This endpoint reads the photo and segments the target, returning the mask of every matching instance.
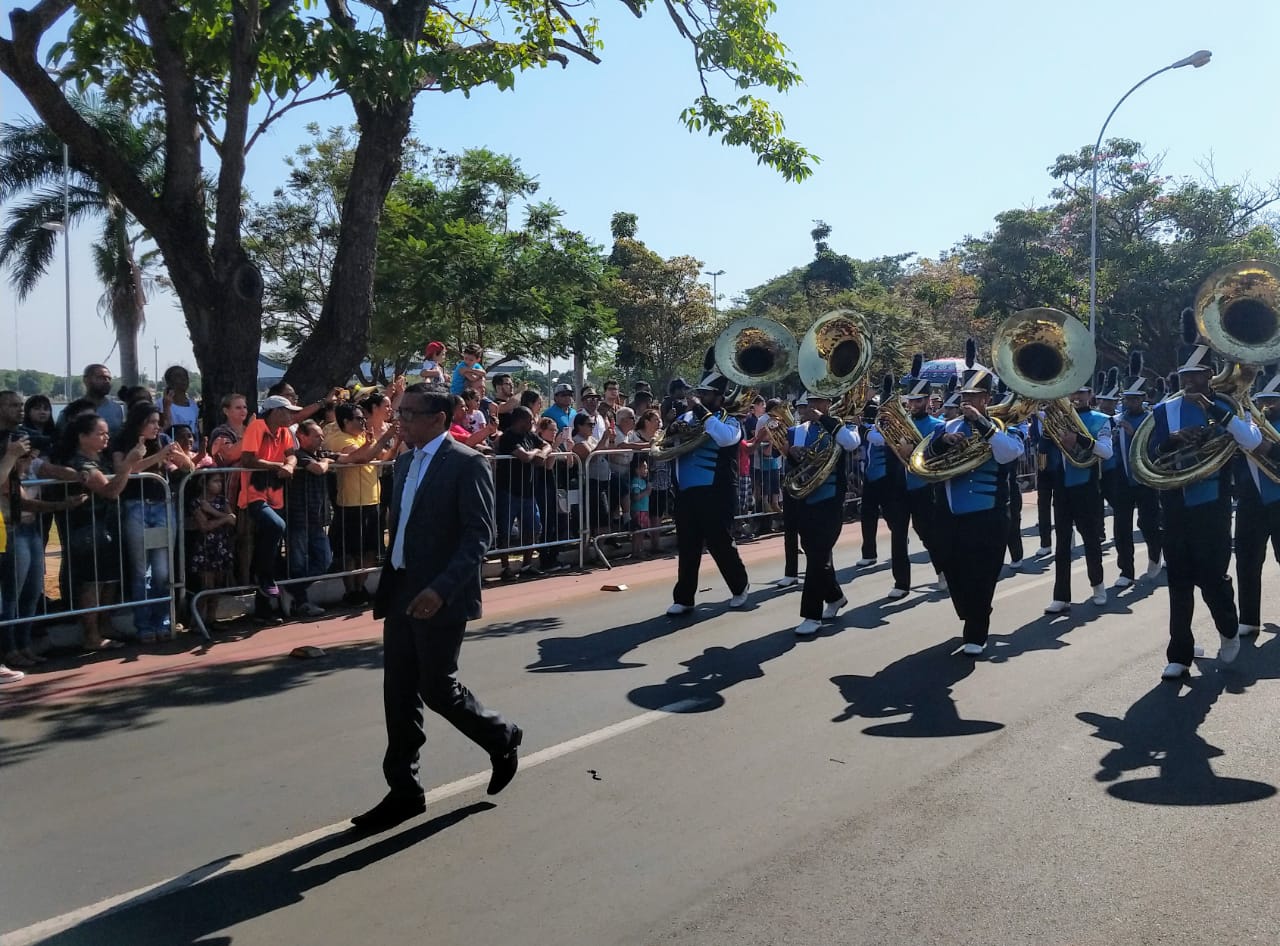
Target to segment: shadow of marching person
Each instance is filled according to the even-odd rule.
[[[1005,725],[995,721],[962,719],[953,695],[954,686],[974,672],[976,661],[956,655],[959,644],[955,638],[897,660],[871,676],[847,675],[830,678],[849,705],[833,722],[842,722],[857,717],[872,719],[907,716],[905,720],[868,726],[861,731],[868,735],[897,738],[931,738],[975,735],[1001,730]]]
[[[259,863],[216,873],[226,862],[218,862],[213,875],[156,898],[132,901],[40,940],[41,946],[103,946],[107,944],[163,943],[167,946],[221,946],[232,942],[232,937],[212,937],[216,933],[300,903],[308,892],[400,852],[476,814],[497,807],[489,802],[477,802],[419,823],[391,836],[386,836],[335,859],[312,864],[334,851],[369,840],[369,836],[352,830],[329,835]]]
[[[1209,760],[1225,756],[1224,750],[1209,743],[1199,732],[1215,703],[1224,692],[1241,693],[1259,680],[1280,678],[1280,638],[1273,637],[1261,646],[1243,646],[1237,661],[1225,666],[1201,658],[1197,663],[1207,672],[1182,680],[1160,681],[1127,710],[1122,718],[1088,712],[1076,713],[1078,719],[1096,728],[1095,738],[1117,744],[1101,758],[1095,780],[1108,784],[1107,794],[1120,800],[1144,804],[1178,806],[1205,806],[1237,804],[1261,800],[1276,795],[1277,787],[1265,782],[1218,775]],[[1155,776],[1123,780],[1124,774],[1150,768],[1158,770]]]

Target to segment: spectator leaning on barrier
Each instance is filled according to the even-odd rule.
[[[252,560],[253,579],[257,585],[254,614],[257,618],[275,622],[281,619],[277,610],[280,593],[276,580],[282,539],[287,525],[280,514],[284,507],[284,486],[293,477],[296,467],[296,444],[290,428],[302,411],[285,396],[275,395],[265,398],[260,406],[261,415],[249,424],[244,436],[241,463],[245,470],[241,475],[238,502],[240,509],[245,510],[255,529]]]
[[[630,491],[632,452],[621,448],[637,442],[635,434],[635,412],[629,407],[619,406],[613,415],[614,439],[617,448],[608,454],[611,481],[610,488],[611,503],[616,504],[620,510],[622,518],[621,529],[629,529],[631,489]]]
[[[490,421],[474,431],[466,425],[470,419],[467,399],[451,394],[452,411],[450,433],[455,441],[479,450],[487,449],[486,445],[489,438],[498,434],[498,425]],[[475,392],[468,392],[474,400]]]
[[[222,474],[204,474],[193,480],[186,494],[189,528],[193,534],[189,540],[188,565],[189,573],[196,578],[195,587],[199,592],[230,586],[233,582],[232,569],[234,559],[235,527],[238,520],[226,495],[227,477]],[[202,599],[197,606],[207,627],[210,615],[210,599]]]
[[[337,455],[323,449],[325,435],[315,419],[299,422],[295,435],[297,471],[286,489],[286,540],[290,579],[316,578],[328,572],[332,561],[332,550],[327,531],[332,517],[327,476]],[[286,592],[292,602],[292,612],[305,617],[316,617],[325,613],[323,608],[307,599],[311,582],[290,585]]]
[[[509,428],[499,436],[494,472],[495,498],[496,548],[501,549],[511,546],[514,526],[517,546],[527,546],[536,543],[542,527],[535,495],[534,467],[544,462],[552,448],[533,432],[534,415],[526,408],[518,407],[513,411]],[[522,571],[533,572],[533,549],[522,552]],[[507,554],[501,554],[502,578],[513,578]]]
[[[573,405],[573,387],[565,383],[559,383],[553,389],[553,403],[543,413],[555,420],[559,430],[571,429],[574,418],[577,412]]]
[[[0,447],[0,482],[8,482],[19,457],[28,452],[29,445],[26,439],[14,438],[6,439]],[[0,564],[8,571],[8,547],[9,539],[4,517],[0,515]],[[4,663],[0,663],[0,684],[14,683],[23,679],[25,675],[21,670],[12,669]],[[6,597],[4,603],[4,610],[0,611],[0,615],[8,616],[9,605]],[[12,632],[11,628],[5,628],[6,642]],[[13,651],[12,644],[6,643],[5,650]]]
[[[573,459],[568,450],[567,431],[561,431],[553,418],[542,416],[535,420],[535,433],[549,449],[548,453],[534,469],[534,494],[543,528],[544,541],[549,543],[567,539],[570,533],[570,512],[568,498],[568,464]],[[560,546],[548,545],[540,550],[539,565],[544,572],[562,567],[558,560]]]

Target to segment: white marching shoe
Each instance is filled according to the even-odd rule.
[[[855,567],[865,567],[873,565],[877,562],[877,558],[864,558],[866,557],[858,559],[855,563]]]
[[[664,612],[669,616],[681,616],[690,613],[694,610],[693,606],[676,603],[674,603]]]
[[[776,587],[783,588],[793,587],[799,583],[799,579],[794,576],[784,576],[781,578],[777,579],[774,583]]]
[[[1052,554],[1053,550],[1052,547],[1046,546],[1042,546],[1034,552],[1034,557],[1038,559]]]
[[[1261,629],[1260,626],[1240,624],[1237,631],[1237,637],[1253,636],[1259,634]]]
[[[1157,577],[1164,566],[1161,560],[1151,560],[1146,571],[1146,577],[1150,579]]]
[[[736,609],[744,607],[748,601],[748,596],[750,585],[748,584],[741,592],[732,596],[728,603],[729,608]]]
[[[887,598],[890,600],[898,600],[906,597],[908,593],[908,589],[893,587],[887,594]]]
[[[1169,662],[1161,673],[1161,678],[1166,680],[1179,679],[1189,676],[1190,668],[1186,665],[1174,662]]]
[[[1121,590],[1131,587],[1134,583],[1133,579],[1131,579],[1123,575],[1121,575],[1116,581],[1113,586],[1114,589]]]
[[[843,596],[836,601],[828,603],[824,608],[822,616],[824,620],[830,620],[836,618],[840,610],[848,604],[847,598]]]
[[[806,637],[816,635],[821,628],[821,622],[814,619],[804,619],[794,630],[795,636]]]
[[[1241,646],[1239,636],[1229,638],[1220,635],[1221,642],[1217,658],[1221,663],[1231,663],[1236,659],[1240,651]]]
[[[1100,606],[1106,605],[1108,599],[1107,594],[1107,590],[1104,584],[1100,583],[1092,588],[1093,594],[1091,600],[1093,604]]]
[[[982,655],[985,649],[986,644],[969,643],[965,643],[962,648],[962,653],[966,656],[976,657]]]
[[[1055,599],[1050,601],[1050,604],[1044,608],[1044,614],[1060,614],[1069,611],[1071,603]]]

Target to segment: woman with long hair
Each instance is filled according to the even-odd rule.
[[[193,464],[178,444],[161,437],[162,412],[154,403],[140,402],[130,407],[124,424],[112,445],[113,468],[118,469],[133,452],[140,450],[143,456],[132,465],[131,472],[156,474],[159,478],[145,477],[130,482],[121,495],[126,592],[129,601],[139,602],[168,596],[170,585],[168,547],[173,541],[173,519],[169,493],[165,485],[172,470],[192,470]],[[147,644],[172,638],[168,603],[140,604],[134,608],[134,623],[140,643]],[[165,529],[170,539],[165,545],[148,544],[146,537],[151,529]]]

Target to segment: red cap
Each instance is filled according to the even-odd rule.
[[[426,346],[425,353],[426,357],[430,357],[434,354],[438,354],[445,351],[446,347],[442,342],[436,341],[432,341]]]

